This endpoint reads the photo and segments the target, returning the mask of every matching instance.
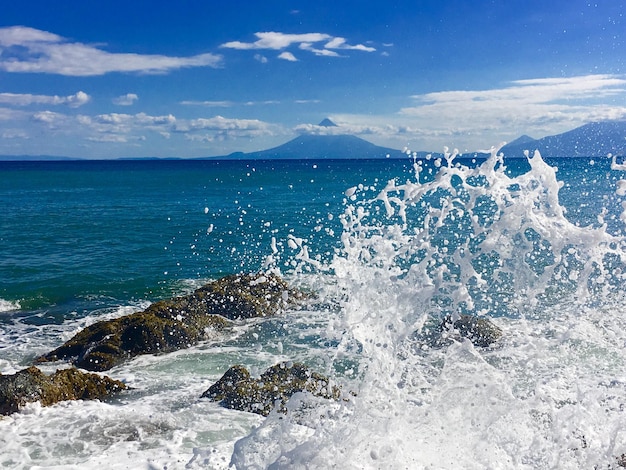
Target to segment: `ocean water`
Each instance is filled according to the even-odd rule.
[[[626,452],[626,319],[624,314],[626,165],[612,158],[543,160],[538,154],[526,159],[502,159],[494,153],[488,160],[436,159],[247,162],[201,161],[0,162],[0,374],[12,373],[30,365],[33,358],[56,347],[90,323],[142,310],[153,301],[184,293],[227,273],[270,270],[317,294],[316,301],[273,318],[242,322],[222,335],[174,353],[138,357],[106,372],[132,389],[104,402],[67,402],[44,408],[35,403],[0,421],[0,468],[224,469],[305,468],[378,469],[543,469],[618,468],[618,457]],[[264,417],[226,409],[199,396],[232,365],[243,364],[255,373],[284,360],[300,361],[327,375],[346,392],[347,400],[327,403],[299,393],[288,402],[289,413]],[[497,344],[485,350],[459,338],[435,346],[427,338],[444,315],[486,315],[505,332]],[[49,373],[66,364],[47,364],[42,369]]]

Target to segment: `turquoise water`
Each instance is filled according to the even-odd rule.
[[[0,373],[15,372],[92,322],[141,310],[153,301],[183,293],[206,281],[229,273],[270,269],[319,293],[319,303],[266,321],[243,322],[227,335],[173,354],[139,357],[108,372],[134,389],[112,402],[62,404],[44,409],[32,404],[22,413],[0,420],[0,468],[129,468],[229,468],[368,468],[590,468],[609,465],[626,449],[622,405],[626,400],[626,321],[623,317],[625,265],[623,195],[619,189],[626,169],[608,159],[506,160],[413,161],[405,160],[299,161],[132,161],[0,162]],[[232,364],[242,363],[257,373],[281,360],[304,360],[358,395],[354,399],[293,420],[228,411],[198,398]],[[507,333],[502,345],[486,352],[460,341],[440,350],[416,347],[416,332],[445,313],[490,315]]]
[[[283,238],[294,229],[328,248],[334,243],[319,226],[337,228],[327,216],[340,210],[344,189],[356,182],[367,182],[404,174],[407,170],[406,162],[264,162],[160,161],[83,161],[79,162],[0,163],[0,203],[4,209],[0,229],[0,298],[20,304],[24,310],[44,309],[62,319],[64,311],[75,309],[88,310],[93,303],[112,304],[135,299],[153,299],[169,295],[185,280],[213,278],[227,273],[258,270],[265,255],[269,253],[271,236]]]

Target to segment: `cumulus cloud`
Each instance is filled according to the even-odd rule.
[[[0,93],[0,103],[3,103],[16,106],[41,105],[66,105],[72,108],[76,108],[85,104],[91,100],[91,97],[87,94],[79,90],[76,94],[63,97],[58,96],[26,94]]]
[[[53,124],[65,119],[65,115],[49,111],[42,111],[36,113],[32,115],[32,119],[35,121],[47,124]]]
[[[285,52],[280,53],[278,56],[278,58],[288,61],[295,62],[299,60],[290,52],[285,51]]]
[[[261,54],[255,54],[254,57],[254,59],[261,63],[268,63],[268,61],[267,57],[266,57]]]
[[[342,37],[336,37],[323,33],[288,34],[279,32],[259,32],[255,33],[257,40],[253,42],[232,41],[223,44],[219,47],[243,50],[255,50],[259,49],[280,50],[284,50],[294,46],[313,53],[318,56],[341,57],[337,50],[352,50],[366,52],[374,52],[376,48],[360,44],[352,45],[347,43],[346,39]],[[278,56],[283,59],[294,61],[295,56],[288,52],[284,52]]]
[[[131,53],[111,53],[104,50],[99,46],[73,42],[55,34],[23,26],[0,28],[0,70],[17,73],[45,73],[72,76],[95,76],[113,72],[127,73],[131,72],[152,74],[163,73],[182,68],[193,67],[220,67],[222,60],[221,56],[209,53],[187,57],[176,57],[160,55],[146,55]]]
[[[113,99],[113,103],[117,105],[124,106],[130,106],[132,105],[139,99],[137,94],[132,93],[128,93],[124,95],[122,95]]]

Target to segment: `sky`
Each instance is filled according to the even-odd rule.
[[[273,148],[301,134],[339,133],[356,135],[380,146],[440,152],[445,146],[465,152],[487,149],[525,134],[535,138],[557,134],[594,121],[626,119],[626,3],[619,0],[500,0],[300,1],[180,0],[176,2],[135,0],[96,2],[69,0],[6,0],[0,14],[0,155],[53,155],[94,159],[128,157],[208,157]],[[331,118],[339,127],[317,126],[325,118]]]

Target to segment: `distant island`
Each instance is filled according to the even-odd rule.
[[[303,134],[277,147],[249,153],[237,152],[227,155],[198,158],[204,160],[281,160],[291,159],[295,160],[320,159],[365,159],[406,158],[406,154],[400,150],[378,146],[356,136],[340,133],[340,127],[326,117],[318,126],[336,129],[330,134]],[[538,149],[542,156],[551,158],[576,157],[605,157],[610,154],[618,156],[626,156],[626,121],[604,121],[590,123],[560,134],[537,139],[524,135],[502,147],[501,151],[505,157],[514,158],[523,157],[526,151],[532,153]],[[0,161],[34,161],[79,160],[74,158],[51,156],[8,156],[0,155]],[[415,156],[422,158],[429,154],[441,156],[441,152],[418,151]],[[472,152],[461,155],[463,157],[486,157],[486,153]],[[143,160],[146,158],[125,158],[129,160]],[[160,158],[157,160],[174,160],[178,158]]]
[[[618,156],[626,156],[626,121],[605,121],[587,124],[561,134],[550,136],[535,140],[527,136],[523,136],[504,146],[501,151],[506,157],[523,157],[525,149],[531,152],[538,149],[542,156],[554,158],[569,157],[604,157],[610,154]]]

